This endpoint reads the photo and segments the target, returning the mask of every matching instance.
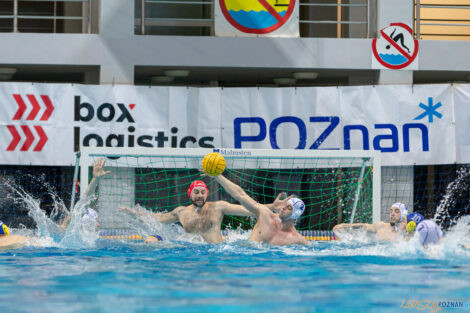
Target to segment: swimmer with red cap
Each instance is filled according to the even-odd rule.
[[[157,219],[162,223],[168,224],[180,222],[186,232],[202,236],[205,241],[209,243],[219,243],[223,241],[221,230],[222,221],[225,215],[240,216],[253,216],[251,212],[242,206],[237,204],[232,204],[225,201],[207,201],[210,192],[206,184],[203,181],[197,180],[192,182],[187,191],[187,194],[191,202],[190,206],[180,206],[167,213],[154,213]],[[282,201],[279,196],[274,203],[267,205],[274,211]],[[126,211],[138,215],[144,214],[131,208],[120,208],[120,210]],[[146,243],[159,240],[154,237],[150,236],[146,238]]]

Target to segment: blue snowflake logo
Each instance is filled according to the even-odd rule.
[[[443,103],[439,102],[437,104],[433,105],[433,99],[432,97],[428,97],[428,105],[426,106],[425,104],[421,103],[420,102],[419,107],[423,109],[425,111],[420,115],[413,119],[415,120],[419,120],[424,118],[428,115],[428,121],[433,124],[433,118],[434,114],[437,118],[442,118],[442,114],[437,111],[437,109],[441,107]]]

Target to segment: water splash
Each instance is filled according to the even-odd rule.
[[[8,181],[3,181],[2,185],[8,192],[7,198],[13,201],[16,205],[25,207],[28,212],[28,216],[32,218],[36,225],[36,231],[30,235],[45,238],[47,242],[59,240],[61,236],[60,230],[53,220],[50,219],[40,207],[40,201],[36,199],[22,188]],[[58,215],[60,211],[60,201],[55,207],[56,212],[55,215]],[[54,197],[58,197],[55,194]]]
[[[450,183],[446,188],[446,192],[439,204],[436,210],[436,213],[433,219],[438,225],[442,227],[447,220],[450,221],[450,225],[455,224],[456,220],[460,217],[461,211],[458,212],[456,217],[453,218],[450,216],[449,209],[457,207],[457,199],[463,194],[467,194],[470,189],[470,168],[463,167],[458,170],[456,179]],[[465,207],[460,209],[466,212],[470,207],[470,203],[467,202]]]
[[[87,248],[94,247],[96,242],[99,238],[96,222],[92,220],[88,219],[84,219],[83,217],[90,204],[92,199],[87,197],[84,197],[78,201],[73,209],[70,214],[70,221],[66,229],[63,237],[59,244],[61,247],[68,248]]]

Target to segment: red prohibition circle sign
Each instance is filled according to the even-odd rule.
[[[373,39],[372,44],[372,50],[375,57],[378,62],[383,66],[390,69],[400,69],[404,68],[408,66],[415,60],[418,53],[419,47],[418,40],[415,39],[413,40],[415,47],[412,55],[410,55],[405,51],[385,33],[382,28],[380,32],[383,39],[387,41],[403,55],[408,61],[402,64],[397,65],[393,65],[386,62],[381,58],[377,50],[377,38]],[[405,29],[411,36],[413,36],[411,28],[407,25],[403,23],[391,23],[387,28],[393,26],[401,27]]]
[[[282,16],[265,0],[257,0],[278,22],[269,27],[260,29],[250,28],[244,26],[239,23],[232,17],[228,11],[224,0],[219,0],[220,8],[226,19],[231,25],[240,31],[245,33],[262,34],[266,34],[274,31],[278,29],[286,23],[290,18],[295,7],[296,0],[290,0],[287,10],[284,16]]]

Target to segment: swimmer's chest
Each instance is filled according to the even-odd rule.
[[[398,237],[398,233],[395,231],[390,227],[383,227],[377,230],[377,236],[379,239],[386,240],[392,240]]]
[[[280,230],[280,224],[273,220],[262,220],[260,219],[254,228],[250,237],[251,240],[254,240],[269,243],[275,238],[284,236]]]
[[[202,208],[197,214],[193,209],[189,208],[179,214],[179,219],[185,231],[190,232],[195,232],[199,233],[201,232],[205,232],[220,224],[221,217],[213,210],[209,207],[210,208]]]

